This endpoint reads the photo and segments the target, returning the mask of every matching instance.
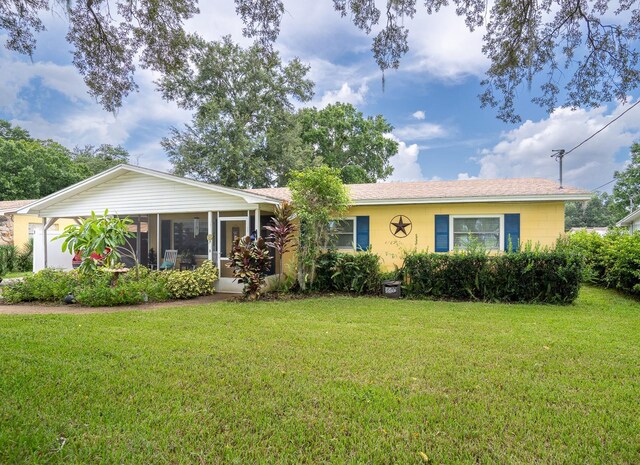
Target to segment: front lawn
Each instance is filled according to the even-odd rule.
[[[640,463],[640,303],[603,289],[585,288],[576,304],[567,307],[406,301],[340,297],[252,304],[221,303],[144,312],[74,315],[0,316],[0,463],[426,463]]]

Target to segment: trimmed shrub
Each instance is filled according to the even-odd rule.
[[[57,302],[62,301],[67,294],[74,292],[76,288],[80,283],[80,278],[75,271],[67,272],[51,269],[44,269],[30,276],[26,276],[24,279],[4,288],[2,295],[5,300],[10,303],[37,301],[48,302]]]
[[[316,266],[316,278],[313,289],[319,291],[329,291],[346,292],[360,294],[377,294],[381,293],[382,276],[380,270],[380,256],[369,251],[359,252],[354,254],[331,251],[321,255],[318,259]]]
[[[569,304],[577,298],[582,276],[583,264],[581,256],[563,251],[543,250],[525,250],[520,252],[497,255],[489,255],[478,252],[467,253],[463,252],[447,254],[413,253],[406,255],[402,271],[405,295],[412,297],[429,297],[462,300],[477,300],[499,302]]]
[[[188,299],[197,297],[201,295],[203,291],[198,280],[197,280],[193,271],[168,271],[166,274],[166,289],[174,299]]]
[[[582,231],[570,234],[559,240],[556,248],[585,257],[586,271],[583,277],[585,281],[633,294],[640,294],[640,232],[630,234],[624,230],[613,230],[603,237],[595,233],[589,233]]]
[[[202,264],[193,271],[196,280],[200,289],[202,295],[212,295],[215,291],[215,283],[218,279],[219,275],[217,267],[209,260],[205,260]]]

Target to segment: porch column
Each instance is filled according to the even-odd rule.
[[[213,224],[213,211],[208,211],[207,231],[208,253],[208,260],[213,261],[213,233],[214,229]]]
[[[156,250],[157,268],[155,269],[160,270],[161,260],[161,226],[160,215],[159,213],[155,216],[157,217],[156,232]]]
[[[47,233],[49,228],[58,220],[58,217],[49,218],[43,217],[43,242],[44,264],[44,268],[48,268],[48,237]]]
[[[47,268],[48,264],[48,252],[47,245],[48,247],[47,234],[47,228],[46,226],[47,222],[47,218],[43,217],[42,221],[43,243],[43,262],[44,268]]]
[[[141,237],[140,226],[141,224],[140,219],[140,215],[138,215],[136,221],[136,253],[135,251],[136,257],[136,261],[139,263],[141,259]]]
[[[220,274],[221,266],[221,232],[220,213],[216,211],[216,230],[217,252],[217,256],[216,265]]]
[[[261,232],[260,213],[260,207],[258,206],[255,211],[255,226],[257,234],[256,235],[256,241],[260,236],[261,238]]]

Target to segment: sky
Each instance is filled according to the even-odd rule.
[[[614,102],[595,109],[556,109],[551,115],[529,102],[532,96],[527,88],[519,89],[517,107],[524,120],[519,124],[508,124],[498,120],[494,109],[481,107],[477,95],[483,90],[479,83],[489,63],[481,52],[483,29],[468,32],[463,20],[450,8],[430,16],[420,7],[415,19],[404,21],[409,30],[409,53],[403,59],[399,70],[385,73],[385,87],[370,50],[372,39],[334,11],[331,1],[288,0],[276,47],[285,61],[297,57],[310,66],[310,76],[316,83],[314,99],[307,105],[321,107],[340,101],[351,103],[366,115],[382,115],[395,127],[391,135],[399,144],[398,154],[391,159],[394,168],[393,181],[521,177],[541,177],[558,180],[558,164],[551,157],[553,149],[570,149],[602,127],[634,103],[638,96],[632,94],[626,104]],[[0,117],[29,130],[34,137],[55,140],[69,147],[104,144],[123,145],[131,153],[131,163],[166,171],[172,168],[159,142],[173,127],[180,128],[191,119],[191,113],[163,100],[153,85],[158,76],[139,68],[136,75],[139,91],[129,96],[115,115],[104,110],[90,97],[80,75],[72,65],[70,47],[64,39],[68,25],[60,15],[46,13],[43,17],[48,29],[39,35],[36,54],[30,59],[0,47]],[[623,169],[629,157],[629,146],[640,137],[640,109],[639,105],[564,160],[564,180],[566,184],[592,190],[612,180],[614,171]],[[201,1],[201,13],[187,23],[187,29],[214,41],[229,33],[236,42],[247,45],[251,42],[242,36],[242,23],[235,13],[233,1]]]

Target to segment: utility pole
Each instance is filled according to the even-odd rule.
[[[551,151],[554,152],[551,156],[551,157],[557,159],[555,160],[559,162],[559,175],[560,189],[564,188],[563,187],[563,158],[565,155],[565,150],[563,149],[555,149]]]

